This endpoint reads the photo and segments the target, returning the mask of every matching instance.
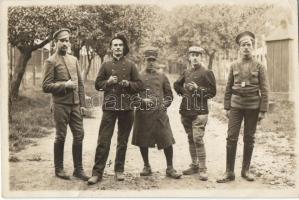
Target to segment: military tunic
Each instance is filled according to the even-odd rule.
[[[225,93],[224,106],[225,109],[228,110],[232,107],[236,108],[245,109],[258,109],[262,112],[266,112],[268,108],[268,84],[265,67],[255,59],[249,59],[247,60],[240,60],[235,62],[231,65],[229,74]]]
[[[143,102],[140,107],[136,109],[135,116],[134,127],[133,131],[132,144],[143,147],[153,147],[157,144],[158,149],[163,149],[175,143],[170,125],[168,116],[166,112],[167,107],[169,107],[172,102],[173,98],[172,92],[168,78],[162,73],[158,72],[154,70],[144,70],[140,75],[142,81],[143,81],[145,90],[140,94],[140,98],[150,98],[155,103],[151,106],[147,107]]]
[[[174,84],[174,88],[177,93],[183,97],[182,102],[180,108],[180,114],[186,116],[193,116],[201,114],[208,114],[208,107],[207,100],[215,96],[216,94],[216,83],[214,75],[212,71],[208,70],[202,67],[196,69],[192,68],[185,71],[183,73],[179,78]],[[190,83],[193,81],[199,86],[198,90],[189,91],[184,88],[184,84]],[[205,89],[202,94],[201,89]]]
[[[120,110],[133,110],[132,101],[134,99],[134,95],[142,89],[142,83],[139,76],[137,69],[134,63],[131,62],[124,57],[123,57],[118,60],[114,58],[110,61],[104,62],[101,67],[95,82],[95,88],[100,91],[104,91],[104,101],[102,106],[103,110],[109,110],[113,111]],[[107,85],[107,81],[111,75],[118,76],[118,82],[117,84]],[[122,87],[119,83],[123,80],[129,80],[129,87]]]

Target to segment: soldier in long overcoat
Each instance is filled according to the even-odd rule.
[[[157,68],[156,60],[158,56],[158,50],[152,47],[150,47],[145,50],[144,54],[146,65],[146,69],[140,73],[140,77],[144,84],[144,91],[140,93],[141,102],[140,107],[136,108],[132,142],[132,144],[140,147],[141,154],[144,162],[144,166],[143,171],[139,174],[142,176],[146,176],[151,175],[152,172],[148,156],[148,151],[149,147],[155,147],[156,144],[159,150],[163,148],[167,163],[166,176],[177,179],[181,177],[181,174],[177,173],[173,166],[173,144],[175,143],[166,110],[171,105],[173,98],[171,87],[168,79],[164,73],[158,72]]]

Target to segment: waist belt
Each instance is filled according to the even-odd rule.
[[[234,91],[231,93],[237,96],[244,97],[248,97],[259,96],[259,91],[254,92],[242,93],[235,91]]]

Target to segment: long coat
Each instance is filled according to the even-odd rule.
[[[132,144],[143,147],[153,147],[157,144],[158,149],[163,149],[175,143],[170,125],[168,116],[166,110],[172,102],[173,96],[169,81],[165,74],[157,72],[154,70],[144,70],[140,75],[141,80],[144,84],[145,91],[140,94],[141,99],[149,98],[155,102],[151,107],[143,103],[142,102],[140,107],[136,109],[135,116],[133,134],[132,140]]]

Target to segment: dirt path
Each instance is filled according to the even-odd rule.
[[[290,189],[295,188],[294,144],[290,144],[288,139],[276,133],[271,133],[263,134],[257,130],[257,140],[252,163],[252,171],[257,175],[257,181],[250,183],[244,180],[240,176],[240,171],[242,159],[242,137],[240,136],[235,169],[236,175],[236,180],[228,184],[217,184],[216,179],[225,171],[225,148],[227,124],[212,116],[221,114],[218,109],[220,105],[212,102],[210,106],[210,113],[209,120],[207,125],[205,138],[207,157],[207,164],[209,176],[209,180],[205,182],[199,181],[197,176],[184,176],[179,180],[173,180],[165,177],[165,167],[166,163],[163,152],[156,149],[150,149],[150,161],[154,174],[150,177],[140,177],[139,173],[143,166],[139,150],[136,146],[131,145],[131,137],[129,141],[125,170],[126,178],[124,182],[115,182],[113,169],[116,146],[116,131],[114,134],[108,159],[112,164],[106,166],[103,182],[93,186],[87,186],[85,182],[79,180],[73,177],[70,181],[61,180],[54,176],[53,159],[53,143],[55,134],[54,129],[51,135],[37,140],[36,144],[29,146],[24,150],[13,155],[21,161],[17,162],[10,162],[10,190],[17,190],[33,191],[50,190],[136,190],[159,189],[227,189]],[[179,108],[180,98],[176,96],[172,105],[168,110],[171,124],[176,142],[174,146],[174,162],[175,168],[179,171],[184,170],[189,164],[191,160],[189,155],[188,148],[187,136],[180,121]],[[101,115],[101,110],[99,109],[95,119],[84,119],[84,128],[85,132],[83,160],[86,171],[90,176],[93,163]],[[65,148],[64,166],[67,172],[72,173],[73,167],[71,148],[72,142],[72,133],[68,130]]]

